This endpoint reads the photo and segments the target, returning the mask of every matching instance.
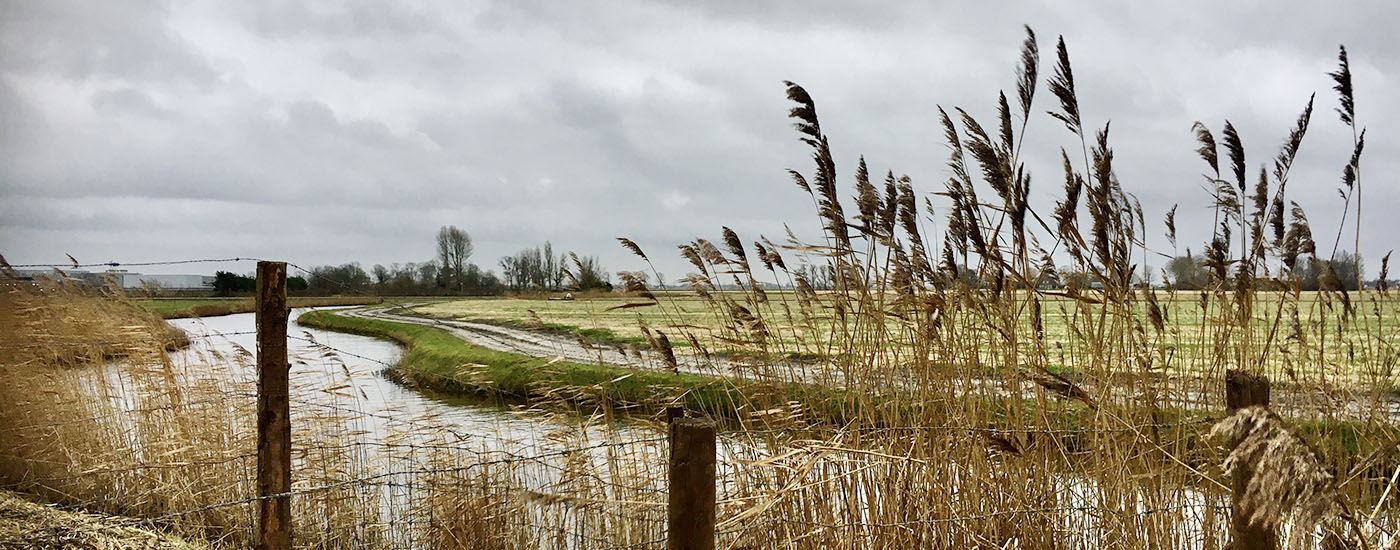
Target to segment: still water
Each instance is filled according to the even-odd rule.
[[[665,433],[647,424],[498,406],[483,402],[420,393],[386,379],[381,371],[398,361],[403,351],[394,343],[370,337],[326,331],[299,325],[295,319],[309,309],[292,310],[287,334],[290,366],[294,470],[320,445],[353,446],[354,470],[322,479],[294,476],[294,491],[335,485],[348,478],[379,501],[381,520],[391,538],[406,537],[404,527],[420,518],[414,515],[427,479],[440,484],[444,470],[467,477],[482,473],[479,463],[491,466],[498,489],[545,501],[576,490],[580,474],[592,479],[590,485],[607,484],[609,493],[646,494],[654,499],[663,480],[653,472],[615,471],[619,463],[635,464],[647,469],[665,466]],[[256,343],[254,314],[239,314],[201,319],[181,319],[168,321],[190,335],[191,347],[170,353],[175,365],[218,365],[232,381],[229,399],[256,399]],[[525,511],[523,519],[549,523],[547,510]]]
[[[390,435],[386,430],[395,424],[432,422],[465,439],[488,440],[515,450],[547,449],[557,437],[542,437],[561,430],[572,431],[584,428],[637,431],[618,422],[602,426],[571,416],[516,411],[483,403],[447,397],[431,397],[389,381],[380,372],[398,361],[403,351],[397,344],[376,338],[328,331],[302,326],[296,322],[297,317],[311,309],[299,308],[291,312],[288,329],[294,409],[299,402],[306,406],[326,405],[329,397],[336,407],[349,407],[364,414],[371,437]],[[190,335],[192,346],[170,353],[177,364],[205,363],[213,358],[244,357],[242,361],[224,361],[236,379],[251,383],[248,392],[255,392],[256,376],[255,366],[256,342],[254,313],[196,319],[175,319],[168,322]]]

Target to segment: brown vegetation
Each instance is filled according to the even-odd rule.
[[[840,388],[821,402],[788,400],[778,384],[750,386],[731,402],[734,421],[721,433],[717,522],[720,545],[732,548],[1222,548],[1229,538],[1229,472],[1247,466],[1254,474],[1245,496],[1253,523],[1287,529],[1293,546],[1371,545],[1400,529],[1393,497],[1399,435],[1390,408],[1397,354],[1387,319],[1397,310],[1394,295],[1329,284],[1316,300],[1304,301],[1287,266],[1317,250],[1300,207],[1284,210],[1286,177],[1309,123],[1310,105],[1248,198],[1244,154],[1231,124],[1222,135],[1230,170],[1222,177],[1214,135],[1198,132],[1221,220],[1205,252],[1210,281],[1196,295],[1142,291],[1131,281],[1148,226],[1141,207],[1115,176],[1108,127],[1087,127],[1063,39],[1049,86],[1059,108],[1051,113],[1082,150],[1062,153],[1065,194],[1049,214],[1029,206],[1030,178],[1017,136],[1029,122],[1039,73],[1038,43],[1029,29],[1018,72],[1015,115],[1004,93],[991,131],[962,109],[939,113],[950,151],[944,194],[952,201],[942,242],[930,240],[922,223],[931,203],[919,201],[911,179],[889,172],[877,186],[863,160],[854,172],[855,206],[847,214],[831,149],[810,93],[789,82],[793,119],[816,164],[810,174],[791,172],[817,209],[823,243],[747,241],[727,227],[716,242],[700,238],[679,248],[700,274],[685,280],[717,319],[710,340],[725,342],[733,366],[755,381],[803,379]],[[177,532],[234,545],[248,543],[252,404],[242,354],[205,365],[172,365],[152,324],[90,303],[93,297],[6,288],[0,323],[0,393],[12,399],[0,412],[0,483],[55,501],[142,518]],[[296,540],[303,546],[502,548],[655,546],[664,534],[664,448],[644,429],[613,426],[605,382],[583,387],[595,402],[568,401],[593,417],[558,437],[568,443],[561,451],[524,456],[473,448],[473,438],[433,419],[390,419],[386,432],[363,429],[372,413],[356,408],[353,375],[330,368],[302,380],[293,407]],[[1204,437],[1209,426],[1225,418],[1221,386],[1227,368],[1276,380],[1272,409],[1245,408],[1219,425],[1230,441],[1220,446]],[[627,277],[629,291],[674,320],[640,329],[664,362],[674,365],[672,339],[709,353],[664,297],[653,297],[639,278]],[[1035,290],[1058,249],[1103,287]],[[110,338],[132,341],[126,361],[105,365],[102,354],[66,356],[55,347]],[[797,266],[827,267],[835,291],[818,293]],[[1043,336],[1050,315],[1067,327],[1065,344],[1050,346]],[[768,295],[759,279],[793,284],[795,293]],[[1285,289],[1277,301],[1259,301],[1260,281]],[[1170,314],[1158,302],[1190,299],[1190,314]],[[1333,359],[1340,353],[1352,364],[1344,373]],[[640,246],[623,244],[646,262]]]

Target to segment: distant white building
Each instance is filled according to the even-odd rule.
[[[156,288],[164,290],[213,290],[215,281],[214,276],[179,274],[175,275],[159,274],[144,274],[127,272],[123,270],[109,270],[106,274],[118,279],[122,288],[127,289]]]
[[[104,285],[110,279],[119,284],[121,288],[130,290],[148,288],[166,290],[213,290],[215,280],[214,276],[180,274],[176,275],[132,273],[125,270],[114,269],[103,272],[91,272],[80,270],[64,270],[64,274],[70,278],[94,285]],[[53,269],[46,270],[15,270],[21,280],[32,280],[37,277],[54,278],[58,275]]]

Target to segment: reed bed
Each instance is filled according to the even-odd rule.
[[[1047,86],[1052,98],[1049,122],[1067,129],[1062,194],[1052,211],[1037,212],[1030,200],[1031,174],[1020,158],[1041,75],[1038,39],[1028,27],[1012,99],[1000,92],[996,117],[986,126],[963,108],[937,109],[948,150],[947,177],[936,193],[916,192],[912,178],[887,171],[882,182],[861,157],[846,188],[811,93],[788,81],[792,120],[813,161],[810,170],[789,173],[815,209],[822,240],[743,238],[726,226],[715,240],[700,238],[678,246],[695,271],[684,280],[706,304],[715,322],[699,328],[671,300],[654,295],[636,274],[619,273],[637,308],[656,308],[640,329],[664,358],[670,341],[687,341],[702,354],[723,351],[738,369],[782,378],[793,369],[834,373],[850,415],[831,433],[765,442],[775,456],[756,456],[730,480],[757,497],[733,496],[726,526],[745,529],[756,547],[914,548],[927,546],[1220,548],[1229,540],[1231,473],[1248,472],[1243,511],[1252,523],[1279,530],[1287,547],[1388,545],[1393,540],[1396,439],[1394,298],[1385,287],[1351,291],[1320,254],[1302,206],[1288,199],[1289,174],[1311,123],[1315,98],[1309,98],[1278,152],[1251,175],[1238,131],[1227,120],[1218,140],[1204,123],[1194,127],[1218,224],[1199,261],[1204,290],[1151,289],[1139,281],[1146,259],[1175,254],[1147,246],[1144,209],[1116,174],[1108,124],[1094,129],[1081,110],[1067,46],[1058,40]],[[1272,408],[1229,414],[1222,389],[1228,372],[1272,380]],[[1335,73],[1342,123],[1357,130],[1345,49]],[[1342,177],[1344,198],[1358,189],[1363,130]],[[1304,265],[1322,265],[1320,292],[1303,293],[1299,276]],[[814,271],[828,274],[833,291],[816,291],[808,278]],[[1167,242],[1176,247],[1175,206],[1163,222]],[[655,273],[646,252],[628,238],[619,241]],[[741,424],[755,433],[767,429],[768,415]],[[762,282],[793,286],[795,293],[772,293]],[[1081,281],[1052,289],[1046,280]],[[744,403],[762,412],[774,403]],[[1073,273],[1056,273],[1065,258]],[[819,358],[814,367],[791,358]]]
[[[309,548],[599,548],[653,540],[662,536],[664,463],[664,441],[652,430],[620,429],[609,418],[510,409],[458,419],[451,404],[428,407],[383,402],[367,394],[378,375],[363,364],[350,365],[340,353],[313,340],[292,358],[293,506],[296,546]],[[169,353],[170,325],[114,291],[95,292],[51,281],[32,286],[10,279],[0,295],[0,349],[4,349],[0,388],[8,398],[0,413],[0,486],[67,508],[122,517],[117,526],[157,530],[218,547],[243,547],[251,544],[256,512],[255,368],[253,350],[218,332],[191,333],[185,353]]]
[[[1302,209],[1286,200],[1287,175],[1311,120],[1311,102],[1249,196],[1240,137],[1228,123],[1222,134],[1226,171],[1210,130],[1197,131],[1221,222],[1203,257],[1211,277],[1205,291],[1150,290],[1133,284],[1149,221],[1115,173],[1108,132],[1085,125],[1064,41],[1058,43],[1048,88],[1056,101],[1051,116],[1081,148],[1064,154],[1064,194],[1052,212],[1036,212],[1029,203],[1030,172],[1018,161],[1040,76],[1038,42],[1027,28],[1012,106],[1003,93],[990,131],[962,109],[937,113],[949,145],[948,178],[940,192],[953,206],[936,212],[905,176],[873,180],[863,159],[854,168],[854,204],[842,197],[833,153],[809,92],[789,82],[792,115],[815,166],[791,177],[816,207],[822,242],[747,240],[725,227],[717,240],[696,239],[679,247],[697,271],[687,282],[715,322],[699,329],[636,276],[620,275],[636,307],[656,310],[638,329],[659,362],[675,368],[675,341],[703,356],[723,353],[726,367],[752,381],[725,417],[720,434],[718,536],[722,548],[1224,548],[1230,536],[1232,472],[1252,472],[1245,502],[1250,521],[1278,529],[1290,548],[1390,545],[1400,524],[1392,495],[1400,461],[1392,401],[1395,299],[1387,290],[1345,291],[1333,275],[1320,295],[1305,297],[1292,273],[1299,260],[1318,253]],[[373,410],[361,388],[369,372],[350,368],[324,345],[294,362],[294,510],[297,546],[389,548],[658,548],[664,546],[666,447],[650,411],[617,411],[602,399],[583,406],[536,401],[532,411],[502,413],[537,426],[522,447],[502,424],[464,428],[434,411]],[[8,284],[0,300],[4,372],[0,374],[0,484],[67,505],[114,513],[218,545],[245,546],[251,537],[253,441],[250,353],[245,349],[178,364],[169,357],[163,324],[115,300],[62,288]],[[1227,370],[1265,376],[1274,382],[1274,405],[1227,414],[1221,389]],[[1065,255],[1100,286],[1040,289],[1056,255]],[[777,389],[794,379],[843,387],[796,402]],[[835,290],[816,292],[804,264],[830,272]],[[795,293],[768,293],[760,281],[790,282]],[[947,223],[941,243],[928,238],[930,218]],[[1343,112],[1352,104],[1345,59],[1335,78],[1347,81]],[[1053,315],[1064,330],[1049,339],[1046,318]],[[1356,188],[1360,146],[1347,167]],[[649,263],[643,249],[625,238],[623,245]]]

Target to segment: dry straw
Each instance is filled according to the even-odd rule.
[[[812,202],[821,239],[809,244],[788,233],[782,244],[722,227],[718,245],[702,238],[678,247],[696,272],[683,280],[709,312],[707,326],[678,322],[680,307],[632,273],[620,278],[638,303],[639,321],[660,367],[703,361],[750,381],[739,394],[719,384],[677,387],[659,406],[685,400],[722,419],[718,519],[721,548],[1223,548],[1229,538],[1229,470],[1246,466],[1256,474],[1245,497],[1254,521],[1284,530],[1291,546],[1375,545],[1400,529],[1392,488],[1400,436],[1389,407],[1398,355],[1391,342],[1398,304],[1389,292],[1349,290],[1332,274],[1321,292],[1302,292],[1300,270],[1321,263],[1303,208],[1285,194],[1288,173],[1303,149],[1311,103],[1249,194],[1242,135],[1227,122],[1219,142],[1204,123],[1194,127],[1216,217],[1203,257],[1186,254],[1189,277],[1160,289],[1141,288],[1147,260],[1154,257],[1142,207],[1128,190],[1144,183],[1118,180],[1109,128],[1080,103],[1067,45],[1058,39],[1049,85],[1055,120],[1081,148],[1059,151],[1064,190],[1049,213],[1035,209],[1024,143],[1040,74],[1037,37],[1027,29],[1016,76],[1015,106],[999,92],[994,125],[958,108],[937,110],[950,156],[937,212],[921,183],[892,171],[877,185],[864,161],[843,173],[818,117],[815,96],[796,83],[785,83],[800,141],[810,148],[811,169],[789,174]],[[7,283],[0,307],[4,407],[0,407],[0,483],[58,502],[151,519],[160,527],[232,547],[248,543],[251,506],[214,506],[251,497],[251,411],[235,367],[246,355],[211,357],[201,364],[172,364],[164,325],[115,298],[89,296],[56,283],[40,289]],[[509,439],[503,432],[462,434],[435,418],[398,419],[379,432],[364,427],[380,415],[331,390],[355,379],[326,368],[300,388],[346,401],[303,400],[294,405],[295,488],[297,541],[307,547],[551,548],[657,547],[664,534],[665,456],[646,403],[615,409],[602,385],[543,389],[537,408],[572,407],[571,429],[548,431],[563,453],[544,457],[473,447],[470,441]],[[1274,381],[1273,410],[1248,409],[1220,425],[1240,445],[1219,445],[1208,438],[1210,420],[1223,417],[1222,381],[1227,368],[1263,375]],[[1359,200],[1360,130],[1346,178]],[[1353,125],[1349,84],[1342,93],[1346,122]],[[1165,226],[1175,254],[1175,207]],[[635,241],[622,246],[651,264]],[[575,284],[588,263],[575,256]],[[837,182],[853,172],[849,190]]]

